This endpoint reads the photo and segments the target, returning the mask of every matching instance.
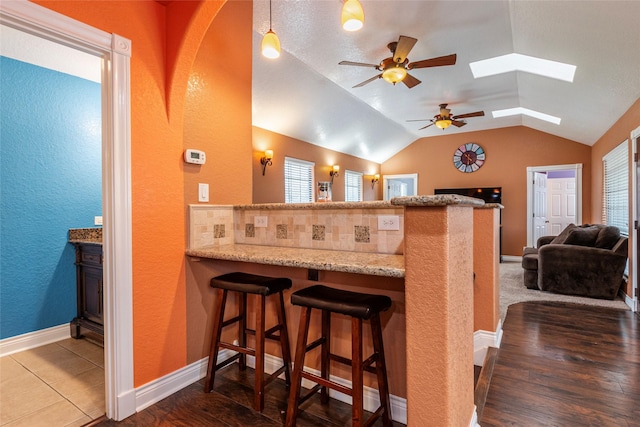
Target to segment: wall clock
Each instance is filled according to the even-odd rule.
[[[484,163],[486,159],[486,154],[483,148],[479,145],[475,143],[467,143],[460,146],[455,152],[453,156],[453,164],[458,170],[465,173],[469,173],[477,171]]]

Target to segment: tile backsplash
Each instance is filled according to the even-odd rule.
[[[391,206],[383,208],[289,209],[236,209],[232,206],[190,205],[190,216],[189,247],[193,249],[211,247],[233,243],[288,247],[294,247],[376,253],[403,254],[403,208]],[[382,215],[398,215],[400,222],[400,230],[378,230],[378,217]],[[256,227],[254,217],[267,217],[267,227]]]

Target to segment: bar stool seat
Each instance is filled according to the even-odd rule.
[[[240,272],[233,272],[211,278],[210,286],[217,289],[217,301],[213,321],[212,338],[205,384],[205,392],[212,392],[216,371],[238,360],[240,370],[244,370],[246,366],[246,355],[255,356],[254,410],[262,412],[264,406],[264,387],[284,372],[287,387],[291,382],[291,356],[285,312],[283,291],[291,288],[293,282],[287,278],[277,278]],[[265,344],[265,339],[278,341],[282,352],[283,366],[265,378],[264,372]],[[266,297],[277,294],[276,310],[278,323],[274,326],[266,330],[265,321],[265,313]],[[227,296],[230,291],[239,293],[238,315],[224,321]],[[258,297],[256,312],[256,325],[254,330],[247,327],[247,294],[253,294]],[[222,328],[238,323],[238,345],[221,341]],[[238,353],[223,361],[216,364],[220,348],[228,349]],[[255,335],[255,348],[247,347],[246,338],[247,334]]]
[[[295,356],[292,385],[289,396],[286,423],[286,427],[295,427],[300,404],[313,396],[320,390],[321,402],[326,404],[329,398],[328,389],[336,390],[352,397],[352,427],[370,426],[381,417],[385,427],[391,426],[390,402],[380,318],[380,313],[389,309],[393,303],[388,296],[360,293],[337,289],[322,285],[316,285],[294,292],[291,296],[291,303],[302,307]],[[330,352],[330,331],[331,313],[338,313],[351,317],[352,345],[351,360]],[[376,373],[380,398],[380,406],[368,420],[364,421],[363,394],[364,386],[363,381],[364,371]],[[330,361],[352,366],[352,389],[330,380]],[[306,353],[321,346],[321,359],[320,376],[304,371],[304,362]],[[312,309],[319,309],[322,313],[321,337],[310,344],[307,344]],[[363,355],[362,330],[363,320],[369,320],[371,325],[374,353],[366,359]],[[310,391],[301,397],[301,383],[303,378],[317,383]]]

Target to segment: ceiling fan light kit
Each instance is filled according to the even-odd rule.
[[[362,6],[358,0],[346,0],[343,6],[341,16],[342,25],[344,30],[349,31],[355,31],[359,30],[363,27],[364,21],[364,12]]]
[[[449,119],[440,119],[435,122],[436,127],[437,127],[443,130],[447,128],[451,125],[452,121]]]
[[[270,0],[269,5],[270,18],[269,21],[269,31],[264,35],[261,46],[261,51],[262,55],[268,58],[272,59],[279,58],[281,50],[280,46],[280,42],[276,34],[272,29],[272,17],[271,0]]]
[[[382,73],[382,78],[386,81],[395,85],[395,84],[404,80],[407,75],[407,70],[404,68],[399,66],[395,66],[385,69]]]

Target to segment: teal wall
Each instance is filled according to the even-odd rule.
[[[73,246],[67,243],[69,228],[93,227],[94,216],[101,215],[101,86],[97,83],[0,56],[0,340],[18,335],[68,323],[76,315],[75,259]]]

